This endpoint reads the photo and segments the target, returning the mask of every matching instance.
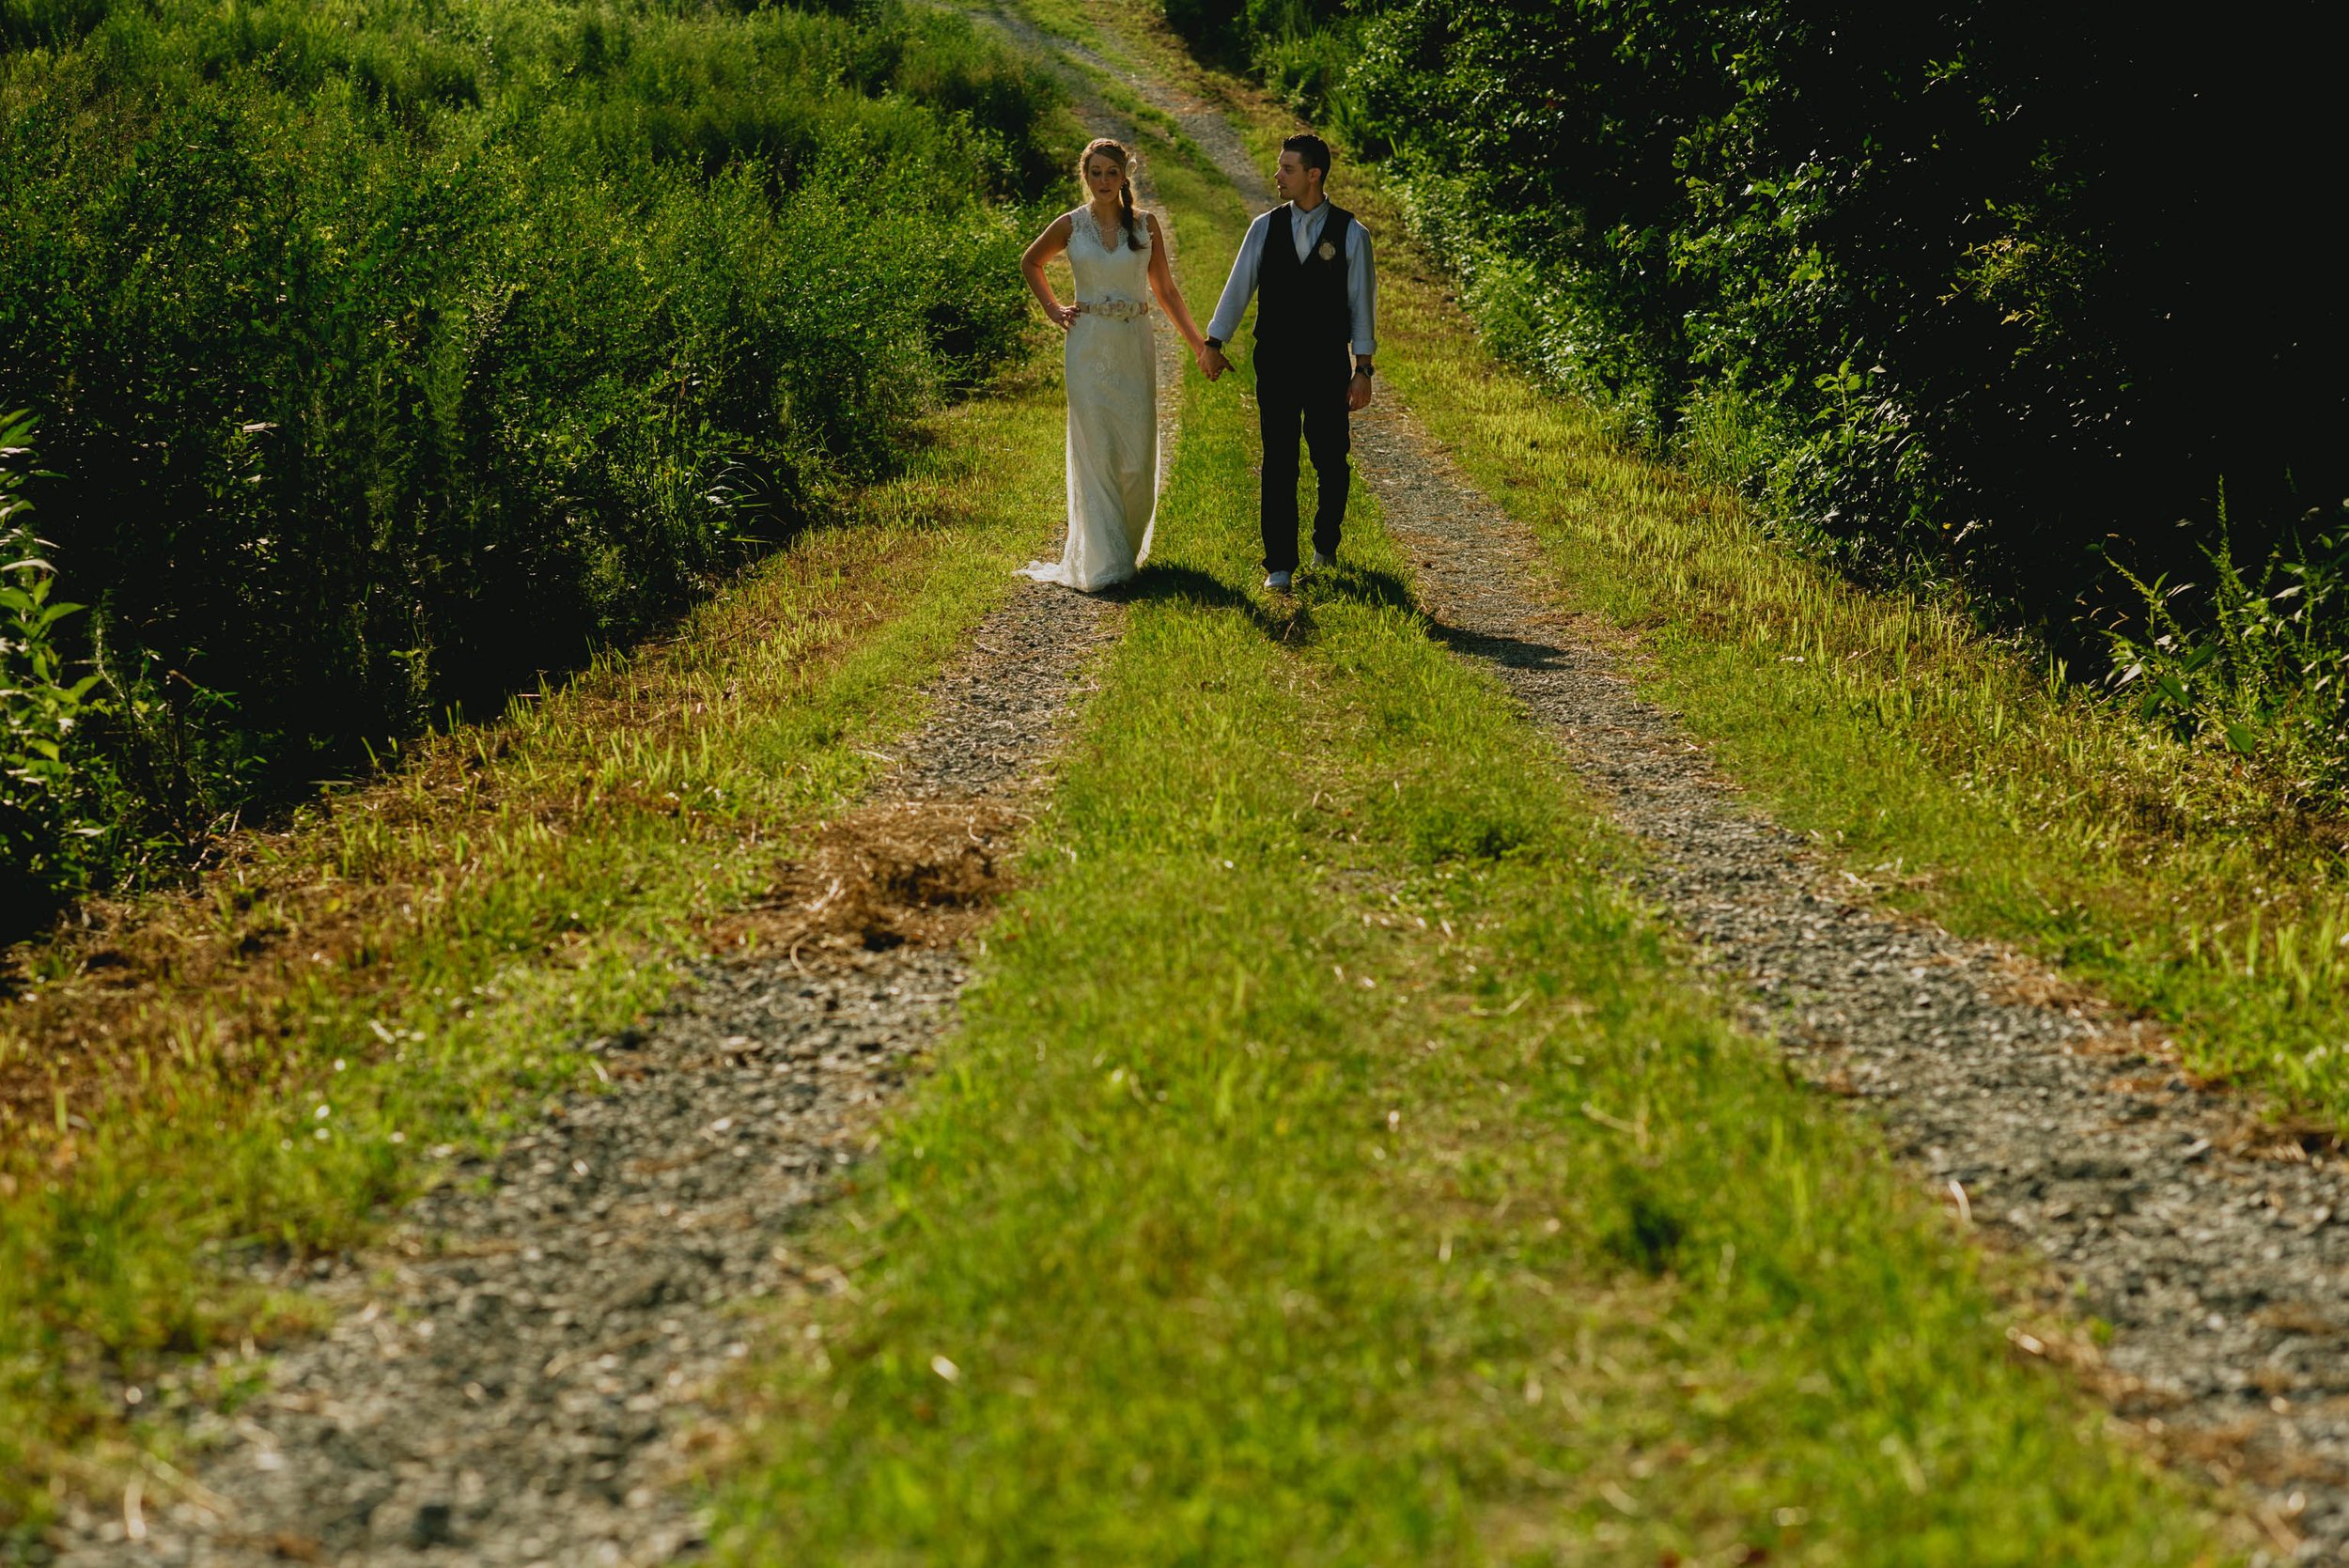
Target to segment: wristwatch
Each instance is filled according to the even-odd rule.
[[[1369,379],[1374,377],[1374,367],[1372,363],[1368,361],[1360,361],[1355,365],[1354,374]]]
[[[1221,340],[1213,336],[1206,336],[1204,339],[1205,347],[1221,353],[1223,346]]]

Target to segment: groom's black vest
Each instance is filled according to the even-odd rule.
[[[1284,204],[1271,211],[1259,269],[1254,365],[1260,383],[1268,380],[1295,385],[1329,384],[1342,389],[1350,375],[1351,312],[1347,289],[1346,244],[1352,215],[1330,203],[1319,239],[1301,263],[1297,259],[1290,205]]]

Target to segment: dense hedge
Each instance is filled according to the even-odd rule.
[[[105,831],[0,862],[0,885],[73,886],[198,839],[221,816],[364,765],[366,747],[503,692],[659,617],[743,551],[792,529],[836,487],[889,464],[925,407],[999,365],[1022,332],[1014,210],[1061,174],[1054,89],[958,19],[888,3],[806,8],[501,0],[0,0],[0,407],[39,416],[38,522],[63,595],[93,608],[55,626],[66,653],[103,675],[74,748],[80,813]]]
[[[1164,0],[1169,18],[1206,52],[1245,58],[1361,151],[1390,160],[1409,189],[1415,220],[1458,267],[1482,320],[1508,352],[1614,410],[1626,432],[1746,487],[1759,504],[1860,572],[1952,583],[2000,621],[2034,624],[2076,660],[2120,651],[2113,670],[2180,726],[2287,756],[2285,772],[2349,778],[2341,661],[2349,484],[2349,328],[2334,241],[2340,117],[2324,9],[2285,4],[2199,23],[1993,0],[1915,7],[1787,0]]]

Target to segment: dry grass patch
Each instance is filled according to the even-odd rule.
[[[903,945],[951,947],[979,926],[990,906],[1017,884],[1008,862],[1029,815],[999,801],[884,801],[817,826],[803,855],[789,864],[765,896],[709,924],[712,945],[722,948],[759,947],[786,953],[796,964],[803,955],[848,949],[881,951]]]

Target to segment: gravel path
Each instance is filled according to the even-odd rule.
[[[1097,77],[1113,81],[1176,122],[1181,132],[1200,147],[1241,195],[1252,216],[1272,206],[1271,170],[1256,162],[1218,106],[1169,82],[1139,72],[1080,43],[1045,31],[1024,18],[997,10],[970,10],[972,19],[998,29],[1045,61],[1055,65],[1077,99],[1081,116],[1088,126],[1102,126],[1100,133],[1130,138],[1132,121],[1103,105],[1089,85]],[[1194,279],[1190,293],[1221,288],[1221,277]],[[1213,293],[1201,296],[1211,307]]]
[[[1452,647],[1492,667],[1652,853],[1643,879],[1714,967],[1744,986],[1753,1015],[1821,1089],[1853,1099],[1886,1128],[1890,1143],[1966,1221],[2035,1251],[2117,1332],[2101,1357],[2086,1343],[2051,1347],[2015,1332],[2018,1355],[2061,1353],[2172,1459],[2242,1489],[2273,1544],[2302,1561],[2349,1557],[2349,1368],[2339,1338],[2348,1327],[2349,1171],[2261,1123],[2239,1097],[2200,1091],[2177,1071],[2167,1042],[2010,951],[1877,912],[1787,832],[1741,803],[1672,715],[1635,695],[1619,657],[1555,602],[1533,538],[1470,485],[1391,401],[1356,421],[1357,461],[1416,566],[1422,603]]]
[[[490,1160],[451,1159],[449,1178],[406,1211],[380,1247],[299,1274],[271,1265],[256,1277],[306,1293],[334,1314],[330,1331],[276,1359],[264,1393],[232,1412],[199,1399],[185,1422],[192,1474],[154,1464],[112,1510],[71,1512],[57,1545],[68,1563],[228,1565],[649,1564],[695,1560],[702,1545],[692,1482],[698,1454],[724,1441],[724,1384],[775,1318],[758,1303],[789,1288],[830,1288],[795,1260],[791,1234],[867,1143],[878,1111],[952,1022],[966,971],[957,945],[985,916],[1096,661],[1123,626],[1118,600],[1022,582],[930,690],[931,710],[870,800],[823,829],[765,903],[732,918],[759,956],[699,967],[673,1006],[642,1028],[593,1045],[599,1088],[577,1093]],[[1177,388],[1180,343],[1160,320],[1160,384]],[[1161,442],[1174,437],[1172,396],[1161,400]],[[213,1381],[217,1366],[180,1378],[189,1389]]]

